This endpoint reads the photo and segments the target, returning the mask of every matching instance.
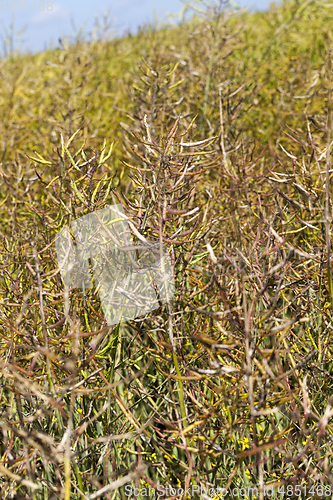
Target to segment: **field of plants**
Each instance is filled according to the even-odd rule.
[[[81,32],[74,41],[62,40],[60,47],[37,54],[6,53],[0,61],[0,499],[24,500],[135,499],[332,498],[333,486],[333,348],[332,163],[332,42],[333,2],[321,0],[287,0],[263,13],[228,9],[224,1],[195,3],[191,17],[175,25],[147,25],[121,38],[108,37],[106,18],[102,36],[88,41]],[[144,316],[110,326],[106,323],[97,288],[75,288],[63,282],[57,259],[55,241],[60,230],[78,218],[114,204],[120,204],[132,225],[135,243],[162,241],[172,264],[175,292],[171,300]]]

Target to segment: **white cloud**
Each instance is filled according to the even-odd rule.
[[[133,6],[132,4],[133,3],[128,0],[122,0],[112,3],[112,7],[111,11],[121,10],[128,7]]]
[[[46,2],[44,2],[45,10],[40,11],[36,13],[32,19],[32,24],[43,24],[51,22],[56,21],[67,19],[70,17],[70,13],[65,9],[61,6],[53,3],[52,10],[48,11],[46,7]]]

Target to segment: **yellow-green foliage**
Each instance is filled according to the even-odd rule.
[[[304,497],[330,496],[332,457],[332,311],[333,291],[331,271],[331,149],[332,131],[331,58],[333,7],[329,2],[289,0],[265,13],[229,12],[215,6],[176,27],[142,28],[137,35],[89,43],[79,36],[75,43],[34,55],[9,54],[0,61],[0,471],[1,498],[64,499],[127,498],[125,485],[135,486],[142,500],[148,488],[225,487],[229,499],[234,489],[258,487],[257,498],[264,499],[264,487],[274,486],[274,498],[290,497],[298,484]],[[96,290],[66,289],[59,272],[54,243],[59,230],[74,219],[115,202],[120,203],[140,234],[152,241],[164,240],[173,264],[176,292],[172,300],[143,318],[107,327]],[[235,499],[250,493],[233,493]],[[203,498],[193,489],[193,498]]]

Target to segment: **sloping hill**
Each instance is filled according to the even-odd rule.
[[[1,498],[183,498],[185,487],[192,498],[215,497],[235,497],[264,498],[269,487],[275,491],[270,498],[329,496],[333,486],[331,438],[332,346],[331,201],[332,81],[331,31],[333,6],[330,2],[292,0],[263,13],[230,12],[219,8],[211,9],[176,27],[144,28],[135,36],[93,43],[78,39],[74,44],[36,55],[11,55],[0,60],[0,236],[0,402],[0,476]],[[60,230],[77,218],[116,203],[121,204],[134,232],[134,243],[163,242],[172,263],[176,292],[170,301],[144,316],[112,326],[107,326],[95,282],[91,289],[66,287],[60,272],[55,243]]]

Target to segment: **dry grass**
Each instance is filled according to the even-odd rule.
[[[0,474],[1,498],[32,499],[129,498],[127,485],[143,489],[135,498],[145,498],[145,488],[226,487],[230,499],[234,488],[258,487],[257,498],[264,500],[264,487],[274,486],[272,498],[297,497],[300,485],[303,498],[329,496],[332,487],[332,323],[333,291],[331,273],[331,58],[329,54],[333,9],[329,3],[289,1],[267,13],[231,15],[219,7],[174,28],[143,28],[137,36],[89,44],[80,38],[72,45],[33,56],[8,55],[0,61],[1,164],[0,339]],[[143,318],[107,327],[96,290],[65,289],[58,269],[54,241],[59,229],[76,218],[114,202],[121,203],[140,234],[154,241],[163,240],[171,256],[176,286],[174,299]]]

